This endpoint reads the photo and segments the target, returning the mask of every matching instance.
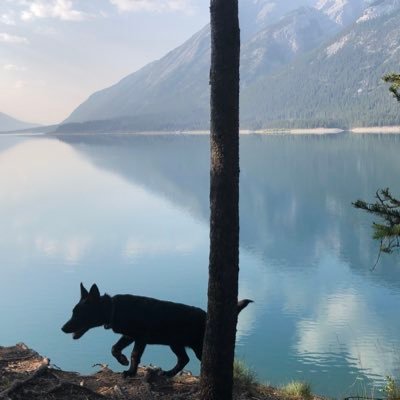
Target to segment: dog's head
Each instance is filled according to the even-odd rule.
[[[73,339],[78,339],[84,335],[91,328],[103,325],[104,321],[103,309],[102,309],[100,292],[96,284],[93,284],[90,290],[88,292],[81,282],[80,286],[81,294],[80,300],[73,309],[72,317],[65,324],[61,329],[64,333],[73,333]]]

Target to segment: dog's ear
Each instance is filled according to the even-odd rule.
[[[89,292],[88,296],[88,300],[92,301],[96,301],[100,299],[100,293],[98,288],[96,284],[93,284]]]
[[[84,299],[88,297],[89,293],[85,287],[84,287],[82,283],[80,283],[81,298]]]

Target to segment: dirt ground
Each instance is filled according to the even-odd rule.
[[[190,400],[198,399],[199,378],[188,373],[184,373],[172,379],[165,378],[159,375],[160,370],[154,367],[140,367],[137,377],[124,379],[121,373],[116,373],[104,366],[99,365],[99,371],[91,375],[84,376],[77,373],[64,371],[53,366],[48,358],[43,357],[22,343],[11,347],[0,347],[0,400],[17,400],[21,399],[32,400],[93,400],[102,399],[131,400],[151,400],[156,399],[177,400],[181,399]],[[235,400],[279,400],[283,398],[277,394],[274,389],[259,385],[248,389],[235,389]]]

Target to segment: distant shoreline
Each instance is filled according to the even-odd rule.
[[[349,129],[329,128],[298,128],[288,129],[282,128],[253,130],[243,129],[239,131],[241,135],[278,135],[282,134],[299,135],[327,135],[348,133],[357,134],[400,134],[400,126],[383,126],[381,127],[357,127]],[[209,130],[187,130],[165,131],[142,131],[120,132],[76,132],[70,133],[54,132],[50,132],[35,130],[35,131],[0,132],[0,136],[8,136],[12,135],[19,136],[34,136],[38,135],[49,136],[92,136],[115,135],[209,135]]]
[[[369,133],[373,133],[394,134],[400,134],[400,126],[384,126],[382,127],[370,127],[358,128],[354,128],[350,131],[353,133],[362,133],[360,134]]]
[[[330,128],[308,128],[278,129],[268,129],[254,130],[242,129],[239,131],[240,135],[276,135],[280,134],[301,135],[324,135],[348,133],[361,134],[400,134],[400,126],[384,126],[382,127],[358,127],[350,129]],[[209,130],[182,130],[178,131],[167,132],[163,131],[155,132],[138,132],[124,133],[127,134],[146,134],[150,135],[154,134],[193,135],[209,135]]]
[[[282,134],[303,135],[312,134],[316,135],[337,134],[345,132],[345,130],[334,128],[312,128],[308,129],[298,128],[292,129],[274,129],[256,130],[249,133],[258,134]]]
[[[247,130],[240,130],[240,135],[250,135],[255,134],[266,135],[270,134],[274,135],[279,134],[304,135],[323,135],[347,133],[360,134],[400,134],[400,126],[383,126],[381,127],[358,127],[349,129],[329,128],[310,128],[276,129]],[[209,134],[209,131],[202,130],[196,131],[192,131],[188,130],[186,131],[181,131],[176,133],[181,134],[197,134],[195,135]]]

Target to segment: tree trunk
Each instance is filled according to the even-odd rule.
[[[240,34],[238,16],[238,0],[211,0],[211,68],[210,73],[211,95],[211,136],[210,207],[211,211],[210,222],[210,248],[207,321],[202,358],[201,377],[201,400],[232,400],[234,350],[236,334],[239,258],[239,72]]]

